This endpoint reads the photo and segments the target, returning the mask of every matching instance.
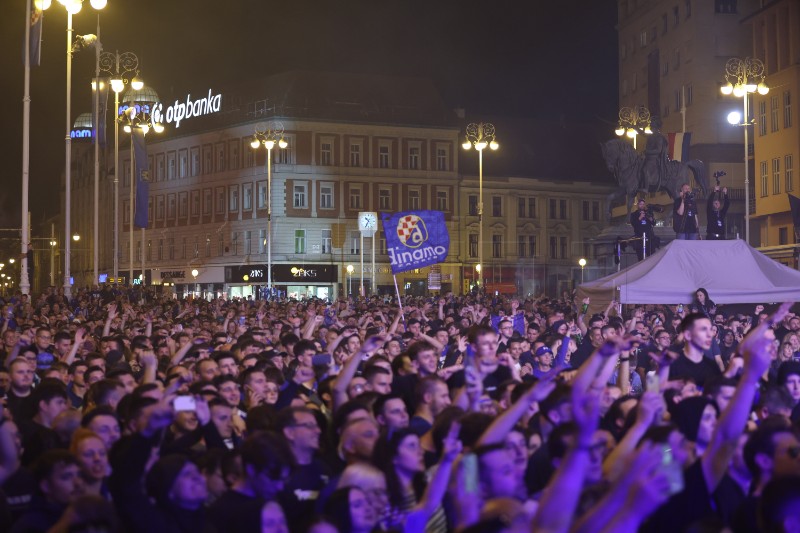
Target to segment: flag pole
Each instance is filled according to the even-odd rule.
[[[31,22],[31,8],[32,0],[27,0],[26,5],[24,71],[23,120],[22,184],[21,235],[21,248],[20,289],[22,293],[26,295],[30,294],[30,281],[28,275],[28,262],[27,255],[29,240],[29,229],[28,214],[29,192],[30,116],[30,78],[31,48],[30,44]]]
[[[393,274],[394,285],[396,290],[396,293],[398,300],[399,309],[401,318],[403,322],[405,326],[405,319],[403,310],[402,301],[400,296],[399,289],[396,276],[397,275]]]

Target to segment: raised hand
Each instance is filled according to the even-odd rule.
[[[649,426],[658,421],[666,409],[666,406],[662,395],[655,392],[645,392],[641,397],[637,408],[636,421],[646,426]]]
[[[450,462],[455,461],[456,457],[461,453],[463,446],[459,436],[461,425],[459,422],[453,422],[447,435],[443,440],[442,446],[443,448],[441,461]]]
[[[388,341],[390,337],[388,334],[384,333],[372,336],[366,339],[364,343],[361,347],[360,351],[364,353],[372,354],[384,345]]]

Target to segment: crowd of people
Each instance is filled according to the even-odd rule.
[[[2,302],[0,386],[5,407],[0,422],[0,530],[15,532],[359,532],[563,532],[800,531],[800,320],[790,306],[716,306],[707,291],[699,288],[691,305],[622,306],[612,301],[604,313],[588,314],[589,300],[575,301],[573,295],[517,299],[482,295],[394,298],[377,296],[326,301],[182,300],[147,289],[127,290],[110,286],[76,291],[70,298],[53,289],[34,297],[19,294]]]

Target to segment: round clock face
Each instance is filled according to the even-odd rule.
[[[377,229],[377,216],[373,213],[364,213],[361,217],[361,228],[367,230],[373,230]]]

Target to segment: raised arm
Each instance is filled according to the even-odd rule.
[[[732,398],[715,428],[708,448],[700,460],[708,491],[712,492],[716,489],[725,473],[736,449],[738,439],[744,430],[748,419],[760,378],[769,367],[775,351],[773,342],[774,336],[770,328],[773,324],[782,320],[792,304],[784,302],[778,310],[765,321],[755,326],[738,347],[745,361],[743,374]]]
[[[552,391],[555,387],[554,374],[538,381],[509,408],[496,418],[480,437],[475,447],[498,443],[502,441],[509,432],[531,407],[533,403],[544,400]]]
[[[117,315],[117,305],[113,303],[108,306],[107,318],[104,325],[103,332],[103,337],[106,337],[110,335],[111,327],[112,322]]]

